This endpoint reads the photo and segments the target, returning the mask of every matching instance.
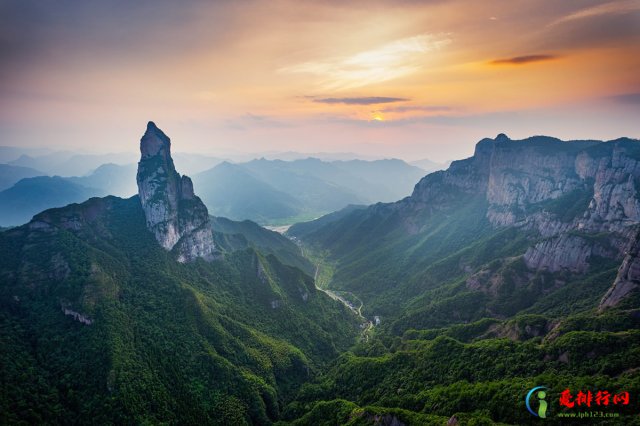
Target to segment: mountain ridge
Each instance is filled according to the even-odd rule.
[[[394,201],[408,195],[418,179],[424,175],[424,171],[399,160],[387,160],[365,161],[357,160],[329,162],[314,158],[306,158],[293,161],[269,160],[262,158],[239,164],[224,162],[209,170],[194,176],[194,181],[201,190],[202,199],[214,215],[229,217],[236,220],[250,219],[263,224],[288,224],[308,218],[314,218],[342,208],[350,204],[365,204],[377,201]]]

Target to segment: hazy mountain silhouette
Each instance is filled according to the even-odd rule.
[[[0,192],[0,225],[19,225],[27,222],[36,214],[46,209],[63,206],[84,201],[91,197],[104,195],[105,191],[95,188],[88,188],[57,176],[52,177],[42,176],[23,179],[10,188]]]
[[[12,186],[20,180],[24,178],[39,176],[43,176],[45,174],[35,169],[26,167],[14,166],[6,164],[0,164],[0,191],[4,190]]]
[[[285,222],[305,217],[309,218],[340,209],[350,204],[368,204],[380,201],[393,201],[408,195],[416,182],[424,173],[421,169],[409,165],[400,160],[383,160],[369,161],[357,160],[328,162],[313,158],[292,161],[268,160],[264,158],[238,164],[222,163],[213,169],[194,176],[194,182],[212,214],[226,216],[236,219],[251,219],[262,223]]]

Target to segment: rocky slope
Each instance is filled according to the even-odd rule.
[[[616,279],[611,287],[603,297],[599,306],[600,310],[610,307],[615,306],[632,293],[637,290],[640,285],[640,234],[636,234],[633,244],[630,250],[626,252],[625,257],[619,269]]]
[[[537,271],[585,273],[589,270],[590,261],[599,258],[620,260],[628,253],[617,282],[617,297],[606,296],[602,306],[613,306],[632,289],[628,275],[634,273],[633,263],[638,250],[632,250],[640,220],[640,199],[637,191],[640,178],[640,149],[638,141],[625,138],[607,142],[587,141],[564,142],[554,138],[538,137],[515,141],[502,134],[494,139],[484,139],[477,144],[474,157],[453,163],[449,170],[436,177],[429,175],[417,185],[411,198],[404,203],[426,205],[443,204],[441,198],[469,194],[482,194],[488,205],[486,217],[494,227],[515,227],[534,232],[541,237],[524,253],[523,260],[530,270]],[[444,184],[453,188],[445,191]]]
[[[161,246],[168,250],[174,250],[180,262],[190,262],[199,257],[208,260],[213,259],[214,243],[207,208],[195,194],[191,180],[187,175],[180,176],[175,169],[170,150],[170,140],[153,122],[149,122],[145,133],[140,142],[141,159],[138,165],[137,180],[140,200],[146,217],[148,227],[154,234]]]

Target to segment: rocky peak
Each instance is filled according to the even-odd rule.
[[[495,139],[496,142],[504,142],[512,140],[506,135],[507,134],[501,133],[497,135]]]
[[[207,208],[195,194],[192,181],[188,176],[182,176],[176,171],[171,155],[169,138],[153,122],[149,122],[145,133],[140,142],[141,159],[138,165],[137,181],[140,199],[146,218],[147,226],[154,234],[160,245],[166,249],[175,251],[180,262],[192,261],[199,257],[211,260],[214,247],[212,233]]]
[[[195,197],[195,195],[193,187],[193,183],[190,177],[183,175],[181,178],[181,191],[182,199],[187,200],[193,200]]]
[[[152,157],[160,155],[166,161],[171,161],[170,150],[170,138],[165,135],[155,124],[152,120],[147,125],[146,131],[141,140],[141,155],[142,159],[146,159]]]

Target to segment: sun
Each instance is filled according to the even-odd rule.
[[[380,122],[385,121],[385,119],[382,113],[378,111],[375,111],[371,113],[370,121],[376,121]]]

